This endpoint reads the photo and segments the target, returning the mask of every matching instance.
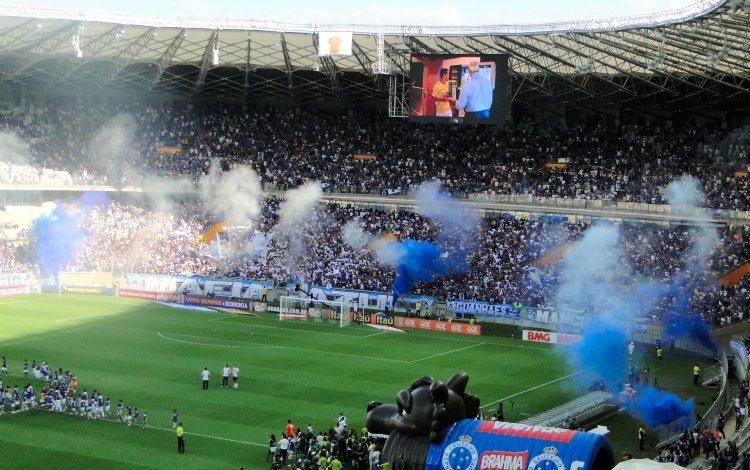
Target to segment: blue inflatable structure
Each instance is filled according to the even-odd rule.
[[[371,433],[388,435],[381,454],[391,462],[399,462],[403,468],[434,470],[611,470],[615,465],[612,447],[605,437],[597,434],[542,426],[473,419],[479,411],[479,398],[465,391],[469,376],[458,372],[446,384],[427,376],[415,380],[409,388],[398,392],[395,405],[373,402],[368,409],[366,427]]]
[[[605,437],[593,433],[496,421],[488,421],[472,419],[464,419],[453,424],[446,430],[444,440],[438,444],[431,444],[424,467],[427,470],[608,470],[614,467],[614,457],[611,445]]]

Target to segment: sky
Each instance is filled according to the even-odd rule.
[[[536,23],[588,19],[603,19],[645,14],[675,9],[692,4],[697,0],[538,0],[530,1],[474,0],[467,2],[436,0],[368,0],[349,2],[326,0],[224,0],[220,1],[198,0],[50,0],[10,0],[12,4],[28,6],[46,6],[165,17],[192,17],[204,19],[244,19],[274,20],[295,23],[337,24],[348,23],[402,25],[467,25]]]

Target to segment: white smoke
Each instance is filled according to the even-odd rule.
[[[705,210],[705,197],[698,180],[689,176],[684,176],[672,182],[664,189],[664,193],[671,207],[672,214],[684,217],[691,222],[690,229],[693,240],[693,245],[686,261],[694,268],[699,267],[705,268],[713,252],[719,244],[719,239],[717,231],[711,223],[711,218]]]
[[[342,239],[347,245],[358,251],[362,251],[371,241],[371,237],[363,230],[361,224],[353,220],[346,223],[342,228]]]
[[[0,162],[4,162],[14,164],[27,164],[31,162],[31,151],[29,146],[16,132],[9,130],[0,130]]]
[[[327,224],[326,220],[317,208],[322,197],[322,188],[318,182],[312,182],[286,192],[286,199],[281,205],[279,211],[279,222],[275,230],[276,235],[279,240],[287,244],[287,265],[293,274],[298,275],[301,279],[302,267],[306,253],[304,238],[308,233],[304,225],[308,222],[316,222],[320,224]]]
[[[143,166],[134,142],[137,131],[137,125],[135,119],[130,114],[119,114],[103,124],[97,131],[89,145],[88,152],[88,163],[94,168],[108,176],[111,184],[117,185],[134,183],[139,177]]]
[[[238,166],[227,172],[221,172],[216,166],[212,166],[209,174],[201,179],[199,185],[200,196],[206,208],[211,211],[225,223],[237,226],[253,227],[261,213],[262,186],[257,175],[250,167]]]
[[[317,182],[312,182],[286,192],[286,199],[281,205],[279,213],[279,227],[287,231],[293,228],[301,228],[302,224],[314,214],[322,197],[322,186]]]
[[[447,235],[464,237],[468,236],[479,230],[479,219],[475,210],[440,191],[440,181],[430,181],[420,186],[415,192],[414,196],[416,201],[418,213],[440,224]]]
[[[406,250],[400,242],[396,241],[391,241],[379,240],[375,242],[375,252],[378,263],[384,266],[397,267],[406,254]]]

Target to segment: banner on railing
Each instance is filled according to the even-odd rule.
[[[118,294],[121,297],[167,302],[180,302],[181,294],[148,291],[129,289],[119,289]]]
[[[0,276],[0,287],[13,287],[25,285],[27,280],[27,275],[22,273],[2,273]]]
[[[17,285],[13,286],[4,286],[0,287],[0,297],[22,295],[29,294],[29,287],[26,285]]]
[[[527,341],[538,342],[552,344],[571,344],[580,341],[582,337],[580,335],[552,332],[532,330],[523,330],[522,335],[522,340]]]
[[[165,276],[145,274],[127,274],[127,288],[135,290],[157,292],[164,292],[193,295],[205,295],[210,294],[220,297],[230,297],[248,299],[261,299],[263,288],[272,289],[273,283],[237,279],[209,278],[198,276]]]
[[[356,304],[358,308],[385,310],[386,306],[390,308],[392,296],[390,293],[331,288],[314,286],[303,286],[301,288],[307,291],[315,298],[322,301],[335,302],[341,302],[345,304]],[[408,294],[400,297],[395,309],[394,310],[398,312],[406,312],[407,308],[415,312],[417,303],[419,303],[421,308],[421,313],[426,313],[434,301],[434,297],[413,295]],[[287,284],[287,295],[294,296],[295,284]]]
[[[492,318],[503,318],[516,320],[520,320],[520,309],[508,304],[491,304],[483,302],[473,301],[460,301],[454,300],[447,303],[448,310],[461,315],[473,315],[477,317]]]
[[[207,306],[236,309],[249,310],[251,305],[247,301],[227,299],[203,297],[191,295],[184,295],[181,303],[190,305]]]
[[[60,293],[76,294],[93,295],[101,295],[114,296],[116,289],[109,287],[85,286],[73,286],[62,285],[60,288]]]
[[[393,317],[394,321],[394,326],[405,328],[412,328],[450,333],[472,335],[477,336],[481,335],[481,325],[453,322],[417,319],[398,317]]]
[[[537,308],[527,307],[525,310],[525,315],[527,320],[541,323],[557,325],[581,325],[583,317],[581,313],[573,310],[560,310],[550,307]]]

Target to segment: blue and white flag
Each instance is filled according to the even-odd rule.
[[[535,267],[528,266],[523,268],[525,273],[528,279],[529,279],[538,285],[542,287],[546,285],[546,281],[544,273]]]

